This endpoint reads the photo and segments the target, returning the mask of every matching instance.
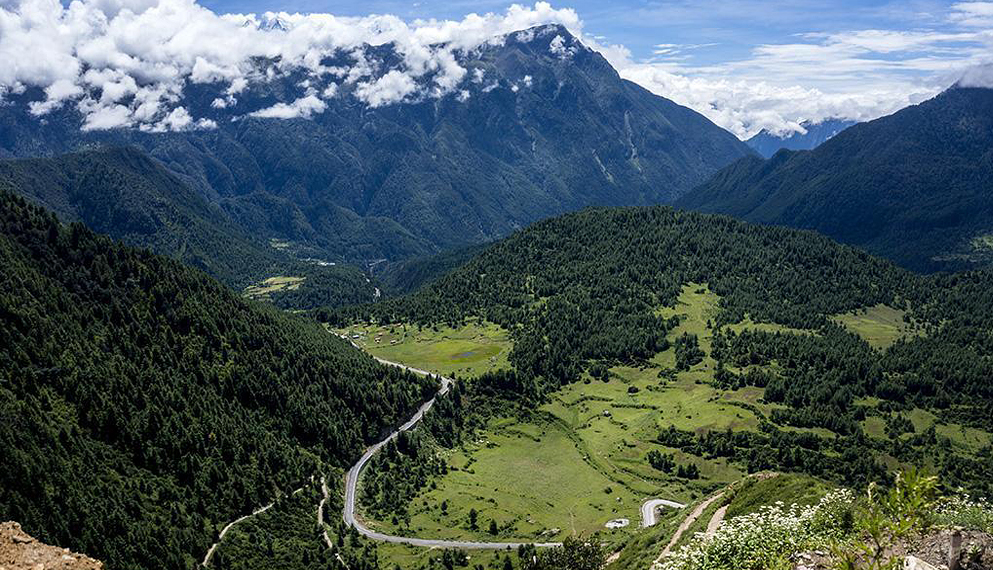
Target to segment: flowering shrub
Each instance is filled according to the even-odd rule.
[[[974,500],[966,495],[937,498],[938,479],[913,469],[897,475],[892,487],[886,492],[871,484],[866,495],[857,501],[850,490],[837,490],[827,495],[817,505],[801,508],[794,504],[786,508],[782,502],[762,508],[759,512],[729,519],[711,537],[699,533],[694,541],[654,566],[652,570],[775,570],[791,568],[790,557],[797,552],[829,549],[839,570],[870,569],[879,570],[898,567],[903,559],[891,555],[896,543],[909,537],[923,534],[934,526],[945,527],[954,526],[993,532],[993,504],[984,499]]]
[[[654,566],[653,570],[743,570],[788,568],[789,556],[799,551],[822,548],[851,532],[855,499],[850,491],[843,489],[828,494],[816,505],[805,507],[794,505],[787,507],[781,502],[763,508],[757,512],[725,521],[711,537],[701,534],[690,544],[685,546]]]
[[[958,526],[993,533],[993,505],[986,499],[973,500],[967,495],[943,498],[937,505],[933,514],[934,524],[941,526]]]

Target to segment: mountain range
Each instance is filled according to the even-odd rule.
[[[778,134],[765,129],[746,140],[746,144],[765,158],[769,158],[781,149],[796,150],[812,150],[818,146],[849,127],[858,123],[855,121],[831,118],[819,122],[803,121],[800,125],[804,131],[794,131],[784,134]]]
[[[856,245],[917,271],[970,269],[993,262],[993,89],[954,87],[934,98],[904,109],[892,115],[850,127],[812,151],[780,151],[768,160],[748,156],[722,170],[706,183],[676,201],[679,207],[727,214],[749,221],[816,230],[843,242]]]
[[[732,161],[752,154],[748,146],[697,113],[622,79],[600,54],[586,47],[563,27],[550,25],[510,34],[459,56],[471,79],[458,94],[375,106],[355,98],[354,87],[342,82],[333,96],[313,109],[280,107],[278,101],[307,101],[315,86],[302,72],[284,71],[270,61],[256,61],[259,72],[273,79],[252,83],[232,102],[215,84],[189,84],[182,98],[191,115],[215,122],[217,128],[175,133],[151,133],[125,129],[81,132],[82,117],[73,107],[60,108],[40,120],[27,112],[27,103],[42,96],[33,90],[9,97],[11,104],[0,108],[0,157],[41,156],[81,150],[96,144],[132,145],[146,152],[223,214],[245,235],[283,240],[329,261],[401,260],[502,237],[539,219],[588,206],[649,204],[671,201]],[[395,45],[365,46],[361,58],[385,70],[399,64]],[[354,53],[329,56],[325,65],[352,63]],[[299,113],[298,118],[262,118],[273,112]]]
[[[993,90],[956,86],[930,100],[865,124],[827,120],[786,139],[762,132],[745,144],[701,115],[631,83],[560,25],[518,31],[454,54],[467,75],[453,91],[427,96],[440,71],[416,76],[421,85],[397,102],[266,59],[252,60],[256,79],[234,95],[217,83],[187,82],[179,96],[198,126],[169,133],[140,128],[90,129],[78,107],[62,106],[39,118],[28,104],[46,96],[34,88],[5,94],[0,106],[0,384],[0,520],[16,519],[33,537],[103,559],[110,568],[198,568],[221,539],[212,568],[452,568],[470,564],[453,549],[376,548],[377,533],[398,533],[460,547],[481,540],[549,541],[594,529],[589,545],[661,551],[675,518],[651,529],[620,525],[665,496],[690,504],[686,512],[728,512],[716,500],[747,473],[796,472],[857,489],[887,480],[893,465],[921,465],[941,475],[943,485],[989,497],[993,452],[993,169]],[[384,44],[323,56],[326,70],[366,65],[385,79],[408,63],[402,45]],[[575,562],[542,566],[532,547],[513,555],[489,542],[475,567],[574,570]],[[570,489],[568,500],[532,500],[520,491],[531,481]],[[349,490],[363,489],[356,513],[376,534],[349,525]],[[251,25],[280,34],[291,30],[292,22],[269,15]],[[504,467],[536,478],[499,477]],[[453,377],[440,383],[421,369]]]

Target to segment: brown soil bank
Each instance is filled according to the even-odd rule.
[[[72,553],[67,549],[45,544],[32,537],[23,531],[17,522],[5,522],[0,524],[0,570],[103,570],[103,563],[80,554]]]
[[[953,532],[947,529],[931,531],[922,537],[902,542],[888,552],[888,556],[903,560],[901,567],[907,570],[949,570],[949,556]],[[958,550],[957,570],[993,570],[993,536],[984,532],[973,530],[961,530],[960,535],[960,546]],[[830,570],[836,566],[829,553],[818,551],[801,553],[794,556],[794,570]]]

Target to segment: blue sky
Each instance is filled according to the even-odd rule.
[[[802,120],[819,120],[832,116],[868,120],[932,96],[955,81],[963,69],[987,61],[993,50],[993,2],[958,2],[923,0],[883,1],[738,0],[616,1],[572,0],[551,3],[555,9],[573,9],[581,20],[583,37],[607,47],[622,47],[607,57],[622,75],[680,103],[691,106],[744,138],[762,127],[791,131]],[[217,12],[324,12],[342,16],[393,14],[409,22],[419,19],[461,19],[470,13],[504,12],[511,3],[496,1],[463,2],[372,0],[365,1],[277,0],[202,0],[202,4]]]
[[[790,43],[801,33],[827,33],[866,29],[909,30],[944,28],[954,2],[910,1],[812,1],[798,0],[776,1],[755,0],[733,1],[615,1],[569,0],[564,2],[551,2],[557,8],[573,8],[583,20],[585,32],[628,47],[637,58],[651,58],[657,44],[705,45],[689,54],[697,64],[705,65],[743,58],[757,45],[773,43]],[[201,4],[217,12],[319,12],[345,16],[364,16],[372,14],[392,14],[409,21],[428,18],[460,20],[468,13],[502,12],[514,2],[484,0],[476,1],[450,1],[422,0],[416,3],[390,0],[344,1],[302,0],[203,0]]]

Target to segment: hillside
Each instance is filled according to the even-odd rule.
[[[250,83],[232,105],[214,106],[225,97],[222,84],[190,84],[183,92],[183,103],[192,115],[216,122],[216,129],[175,133],[147,133],[136,130],[80,131],[81,116],[69,106],[50,113],[43,124],[27,112],[28,103],[43,95],[33,90],[7,96],[11,104],[0,108],[0,156],[36,156],[70,151],[92,144],[131,144],[142,148],[226,213],[247,235],[287,240],[328,260],[400,260],[502,237],[539,219],[590,206],[666,203],[704,181],[721,167],[751,153],[747,146],[697,113],[622,79],[600,54],[588,49],[562,26],[544,26],[497,38],[474,49],[454,52],[466,73],[458,91],[440,98],[419,98],[373,107],[357,99],[354,85],[342,81],[309,118],[269,119],[249,116],[278,102],[303,98],[320,78],[281,70],[272,61],[258,61],[258,75],[273,79]],[[398,67],[397,46],[386,44],[328,56],[325,65],[351,67],[355,58],[375,63],[379,74]]]
[[[925,278],[811,232],[749,224],[728,218],[657,208],[594,209],[541,222],[487,248],[470,262],[411,296],[374,305],[324,312],[321,317],[339,325],[371,321],[393,331],[396,322],[456,328],[476,317],[501,325],[513,343],[508,357],[515,374],[498,380],[531,405],[552,393],[552,402],[583,401],[591,378],[613,383],[616,376],[624,379],[614,390],[635,387],[621,401],[632,408],[659,409],[667,403],[651,393],[674,382],[682,389],[711,394],[705,401],[738,401],[752,416],[756,432],[722,431],[666,415],[642,419],[664,427],[652,441],[685,454],[734,462],[749,472],[765,469],[796,470],[855,486],[884,477],[883,457],[932,466],[949,482],[989,493],[989,435],[993,427],[983,416],[993,397],[988,381],[993,314],[987,289],[993,282],[990,272]],[[979,431],[974,441],[954,443],[921,423],[907,429],[906,414],[938,414],[942,421]],[[707,405],[693,399],[693,413],[706,415]],[[396,352],[417,357],[411,345]],[[885,342],[877,342],[876,331],[888,331]],[[815,432],[797,434],[795,427]]]
[[[781,149],[796,150],[812,150],[857,122],[843,119],[827,119],[817,123],[807,121],[801,122],[804,132],[794,131],[787,134],[781,135],[764,130],[746,140],[746,144],[765,158],[770,158]]]
[[[102,570],[103,564],[84,555],[72,553],[65,549],[44,544],[24,532],[16,522],[2,522],[0,526],[0,567],[12,570],[34,570],[38,568],[56,570]]]
[[[840,241],[858,246],[917,271],[957,270],[988,266],[993,260],[993,193],[993,89],[955,87],[928,101],[880,119],[850,127],[811,152],[780,152],[766,162],[750,156],[724,169],[707,182],[677,201],[678,207],[727,214],[750,221],[816,230]]]
[[[137,149],[112,147],[47,158],[10,160],[0,161],[0,188],[23,195],[36,203],[52,210],[65,222],[79,221],[94,231],[139,247],[145,247],[201,269],[218,279],[242,287],[271,273],[284,259],[266,245],[251,238],[229,221],[225,214],[164,168],[161,164]]]
[[[44,542],[81,551],[104,561],[108,568],[191,568],[197,565],[222,524],[297,487],[299,483],[332,467],[344,467],[385,430],[403,420],[433,388],[432,382],[382,366],[313,324],[241,298],[199,271],[95,234],[77,222],[64,227],[52,214],[0,190],[0,324],[6,338],[0,350],[0,443],[5,460],[0,463],[0,511]]]
[[[317,263],[312,251],[290,247],[280,242],[266,242],[258,236],[251,236],[234,223],[227,214],[142,151],[132,147],[106,147],[48,158],[0,160],[0,188],[23,196],[35,203],[55,212],[63,222],[81,222],[91,229],[135,247],[144,247],[198,268],[239,291],[268,279],[292,278],[300,281],[293,288],[275,291],[263,296],[281,308],[307,309],[319,306],[373,301],[375,288],[358,267],[339,264]]]

